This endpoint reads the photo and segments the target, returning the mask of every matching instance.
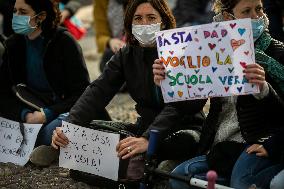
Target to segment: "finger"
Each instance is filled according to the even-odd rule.
[[[125,150],[125,151],[129,151],[128,150],[127,148],[132,146],[133,144],[133,142],[129,141],[130,142],[126,142],[122,144],[121,144],[118,150],[118,154],[119,153]]]
[[[154,80],[159,81],[160,83],[160,81],[165,79],[165,76],[161,75],[155,75],[154,78]]]
[[[248,73],[246,74],[245,75],[246,79],[250,80],[254,79],[253,80],[265,81],[265,77],[262,75],[261,75],[254,73]]]
[[[154,64],[152,66],[152,68],[157,69],[165,69],[165,68],[160,60],[158,60],[154,61]]]
[[[256,63],[254,64],[249,64],[245,67],[248,68],[258,68],[264,70],[264,68],[258,64]]]
[[[122,156],[121,160],[122,159],[127,159],[137,154],[136,150],[135,149],[133,150],[130,152],[125,154],[127,155]]]
[[[119,142],[117,146],[117,151],[119,152],[125,148],[131,145],[131,141],[136,138],[134,137],[128,137],[124,139]]]
[[[256,148],[255,145],[251,145],[251,146],[247,148],[246,152],[249,153],[254,149]]]
[[[68,141],[65,140],[60,137],[61,136],[55,135],[54,137],[54,141],[56,145],[57,143],[55,142],[58,142],[64,145],[64,146],[68,145]]]
[[[51,146],[56,149],[60,149],[59,148],[57,145],[56,146],[52,140]]]
[[[262,157],[266,155],[265,154],[264,152],[259,152],[255,154],[257,155],[256,156]]]
[[[63,130],[59,127],[56,127],[56,135],[61,138],[67,142],[69,142],[69,140],[68,139],[62,131]]]
[[[153,69],[154,76],[155,75],[165,75],[165,70],[163,69]]]
[[[55,145],[60,147],[65,148],[67,146],[65,144],[61,143],[60,142],[55,140],[54,143]]]
[[[127,153],[131,153],[129,151],[129,149],[125,148],[123,149],[121,149],[118,153],[118,157],[120,157],[120,158],[127,154]]]

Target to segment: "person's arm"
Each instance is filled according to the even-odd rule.
[[[96,32],[96,41],[98,49],[98,52],[103,53],[111,37],[111,34],[110,29],[108,23],[107,14],[108,4],[108,0],[95,0],[94,5],[94,9],[93,13],[94,15],[94,29]]]
[[[122,64],[121,60],[124,52],[128,47],[125,47],[112,57],[106,65],[105,69],[101,76],[92,83],[85,91],[70,111],[70,114],[67,120],[72,123],[79,124],[87,124],[94,119],[98,119],[97,114],[98,112],[102,112],[106,106],[111,100],[113,97],[119,90],[125,81],[122,68]]]
[[[62,113],[68,112],[84,91],[90,83],[89,75],[84,59],[81,48],[71,35],[67,32],[60,32],[58,38],[54,43],[54,46],[50,47],[49,48],[47,51],[52,51],[52,52],[61,50],[60,53],[61,60],[58,66],[64,71],[61,83],[63,84],[62,89],[60,89],[64,91],[64,97],[60,97],[60,101],[50,106],[44,107],[53,112],[54,116],[56,116]],[[51,50],[50,48],[53,48],[57,50]],[[56,54],[48,54],[51,55],[56,56]],[[50,59],[51,61],[55,59]],[[48,71],[51,72],[53,71]]]
[[[78,10],[81,6],[81,4],[80,0],[69,0],[65,5],[64,10],[67,10],[69,13],[69,17],[73,16]]]
[[[264,142],[263,146],[266,150],[268,154],[268,157],[272,159],[276,159],[283,158],[284,152],[284,130],[282,130]]]
[[[203,100],[195,100],[179,102],[171,103],[167,104],[157,117],[155,119],[145,132],[143,133],[143,137],[148,139],[150,130],[158,130],[161,138],[164,138],[171,133],[176,130],[178,120],[181,120],[185,115],[189,115],[193,117],[197,114],[201,112],[203,108],[206,103],[207,99]],[[193,123],[191,124],[195,124],[197,123]],[[187,123],[190,124],[192,123]]]

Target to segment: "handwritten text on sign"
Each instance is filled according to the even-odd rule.
[[[69,143],[66,148],[60,148],[59,166],[62,167],[81,171],[94,174],[100,176],[114,180],[117,180],[118,178],[119,158],[117,157],[116,146],[118,144],[120,136],[117,134],[103,132],[82,127],[69,123],[63,121],[62,128],[63,132],[69,140]]]
[[[23,137],[21,133],[20,126],[19,122],[12,121],[7,119],[3,118],[0,117],[0,142],[1,140],[0,147],[0,162],[4,162],[5,163],[9,162],[23,166],[24,165],[28,162],[29,158],[30,155],[34,147],[37,136],[40,129],[42,125],[40,124],[24,124],[24,133],[25,139],[23,142]]]
[[[258,87],[248,83],[247,79],[244,76],[243,69],[249,64],[255,63],[253,40],[250,19],[243,19],[241,20],[236,20],[202,25],[182,28],[157,32],[156,37],[159,57],[163,62],[166,69],[166,78],[162,81],[161,86],[165,102],[198,99],[216,96],[227,96],[256,93],[259,92]]]

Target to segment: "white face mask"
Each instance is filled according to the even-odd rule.
[[[161,27],[161,23],[156,23],[158,24],[142,25],[136,25],[132,24],[132,34],[133,34],[135,38],[141,45],[146,46],[153,45],[155,42],[155,33],[159,31],[160,31]]]

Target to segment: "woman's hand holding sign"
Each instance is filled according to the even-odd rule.
[[[62,148],[66,147],[67,144],[68,146],[69,141],[67,137],[65,136],[60,127],[56,127],[56,128],[53,132],[52,141],[51,145],[56,149],[58,149],[58,147],[64,147]]]
[[[153,67],[154,81],[157,86],[160,86],[160,82],[164,79],[165,79],[165,69],[161,60],[160,59],[156,59],[154,62],[154,63],[152,67]]]
[[[249,83],[258,85],[260,89],[261,92],[263,88],[263,87],[266,83],[265,76],[265,72],[263,68],[258,64],[248,64],[250,65],[246,65],[244,72],[246,78],[249,82]]]

